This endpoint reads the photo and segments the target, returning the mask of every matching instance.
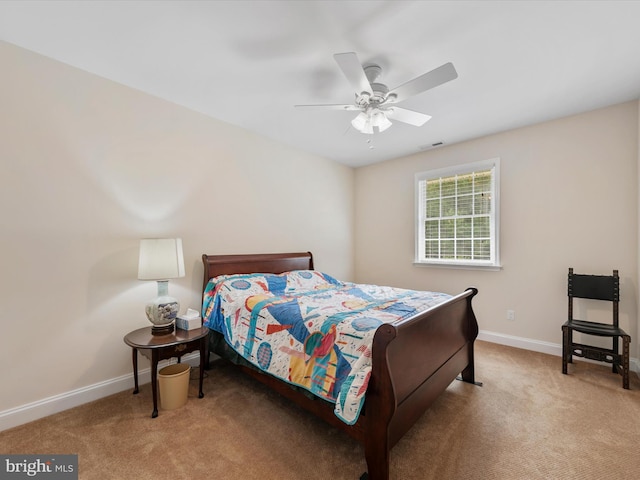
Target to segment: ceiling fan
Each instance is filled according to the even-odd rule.
[[[296,105],[296,108],[355,111],[361,112],[351,122],[354,128],[362,133],[374,134],[374,126],[380,132],[389,128],[392,123],[389,119],[395,120],[416,126],[421,126],[432,117],[428,115],[396,106],[396,103],[457,78],[457,73],[452,63],[447,63],[433,70],[390,90],[386,85],[374,82],[382,71],[381,66],[374,64],[363,66],[354,52],[334,54],[334,58],[350,83],[355,90],[355,102],[351,104],[303,105]]]

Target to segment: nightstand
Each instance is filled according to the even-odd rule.
[[[164,335],[153,335],[151,325],[131,332],[124,337],[124,342],[132,348],[132,355],[135,387],[133,394],[139,393],[138,383],[138,370],[137,366],[138,360],[138,351],[147,358],[151,360],[151,378],[153,397],[153,406],[152,419],[158,416],[157,401],[157,367],[160,360],[177,357],[179,363],[182,356],[199,349],[200,355],[199,398],[203,398],[203,382],[205,362],[208,356],[208,328],[204,327],[191,330],[176,329],[171,333]]]

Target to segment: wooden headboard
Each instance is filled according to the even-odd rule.
[[[293,253],[259,254],[229,255],[211,255],[203,254],[202,258],[204,266],[203,287],[203,292],[206,287],[209,280],[216,276],[226,274],[271,273],[279,274],[287,271],[298,270],[313,270],[313,257],[310,251]]]

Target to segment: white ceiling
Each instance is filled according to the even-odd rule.
[[[447,144],[640,98],[640,1],[265,1],[4,1],[0,1],[0,39],[302,149],[355,167],[417,152],[441,141]],[[355,112],[295,110],[294,104],[351,103],[355,93],[333,59],[334,53],[355,51],[363,63],[376,62],[384,68],[379,81],[393,88],[447,62],[453,63],[460,77],[403,102],[398,105],[433,116],[422,128],[396,122],[389,130],[372,136],[359,133],[349,126]]]

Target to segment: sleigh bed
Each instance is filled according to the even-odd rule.
[[[260,362],[248,362],[235,350],[226,342],[222,333],[214,330],[210,335],[210,351],[236,363],[240,369],[352,437],[363,444],[368,471],[362,478],[373,480],[389,480],[389,451],[420,417],[423,413],[460,373],[462,381],[474,383],[474,341],[479,331],[471,303],[478,289],[469,288],[458,295],[450,296],[434,306],[391,323],[382,323],[372,331],[373,341],[368,353],[370,370],[362,406],[351,425],[335,414],[336,404],[311,394],[306,389],[293,387],[291,383],[264,372]],[[298,253],[233,255],[203,255],[204,271],[203,286],[204,298],[213,297],[214,283],[209,281],[215,277],[244,275],[241,280],[260,281],[250,274],[284,274],[300,271],[307,277],[324,275],[313,270],[313,258],[310,252]],[[327,296],[333,291],[329,287]]]

